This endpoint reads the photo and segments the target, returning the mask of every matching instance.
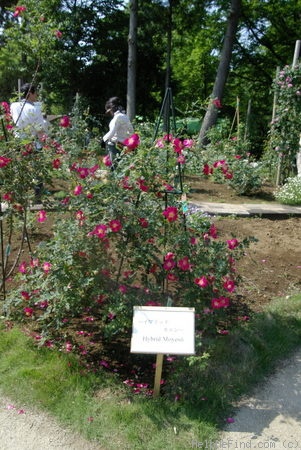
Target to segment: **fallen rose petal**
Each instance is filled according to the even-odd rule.
[[[234,423],[235,421],[235,419],[230,417],[226,419],[226,422],[229,423]]]
[[[11,404],[8,404],[6,407],[6,409],[10,410],[15,409],[15,406]]]

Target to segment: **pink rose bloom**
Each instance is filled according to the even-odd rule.
[[[168,142],[172,142],[173,138],[173,135],[171,134],[166,134],[163,136],[163,140]]]
[[[204,276],[202,276],[198,278],[195,278],[194,282],[200,287],[202,288],[206,288],[207,287],[209,283],[208,279]]]
[[[120,285],[118,289],[122,294],[125,294],[127,291],[127,287],[124,285]]]
[[[94,235],[101,239],[102,239],[106,236],[107,226],[103,224],[100,224],[96,226],[95,227],[89,234],[90,235]]]
[[[232,250],[236,248],[239,244],[238,240],[235,238],[234,238],[230,240],[227,240],[227,245],[230,250]]]
[[[22,262],[19,266],[19,272],[25,274],[27,271],[27,266],[26,262]]]
[[[178,281],[178,277],[173,273],[168,273],[166,279],[167,277],[167,280],[171,282],[175,282]]]
[[[112,162],[109,155],[105,155],[102,160],[105,166],[109,167],[112,166]]]
[[[26,7],[24,6],[16,6],[13,16],[14,17],[19,17],[22,13],[22,12],[26,11]]]
[[[229,298],[220,296],[222,297],[217,298],[213,298],[211,302],[211,307],[214,309],[218,309],[225,308],[229,306],[230,302]]]
[[[121,230],[122,229],[122,225],[120,221],[116,219],[110,221],[109,226],[111,228],[112,232],[117,232]]]
[[[192,139],[184,139],[183,142],[183,144],[185,148],[189,148],[193,147],[194,143],[194,140]]]
[[[23,299],[27,301],[30,300],[30,296],[29,292],[25,291],[21,291],[21,295]]]
[[[3,194],[3,200],[5,200],[11,202],[13,199],[13,194],[12,192],[8,192],[8,193]]]
[[[50,262],[44,262],[42,266],[42,267],[44,271],[44,273],[48,274],[51,269],[52,265]]]
[[[224,280],[223,287],[226,291],[233,293],[236,288],[234,281],[228,278],[227,278]]]
[[[148,192],[149,188],[145,183],[145,182],[144,178],[139,178],[136,182],[136,183],[140,190],[144,192]]]
[[[223,167],[227,167],[227,164],[225,160],[217,160],[219,161],[216,161],[213,163],[213,167],[216,168]]]
[[[61,162],[60,159],[54,159],[52,162],[52,167],[56,169],[57,169],[61,166]]]
[[[169,260],[165,260],[163,264],[163,268],[168,271],[172,269],[176,266],[176,262],[172,259],[167,259]]]
[[[138,147],[138,146],[140,142],[140,138],[138,134],[133,134],[133,135],[123,141],[123,143],[128,149],[133,150]]]
[[[80,167],[77,170],[77,171],[81,179],[83,179],[87,177],[90,173],[89,169],[88,168]]]
[[[163,214],[168,221],[168,222],[172,222],[177,220],[178,216],[178,209],[176,207],[168,206],[163,212]]]
[[[161,138],[157,140],[155,146],[155,147],[160,148],[164,148],[164,142],[162,138]]]
[[[175,255],[174,253],[170,252],[169,252],[164,256],[164,260],[167,260],[174,259]]]
[[[138,220],[141,227],[143,228],[147,228],[149,224],[147,220],[148,219],[143,218],[139,218]]]
[[[180,269],[184,271],[188,271],[191,270],[192,266],[189,261],[188,257],[186,255],[185,257],[178,261],[177,265]]]
[[[23,310],[25,315],[28,317],[31,317],[32,316],[34,311],[33,308],[29,307],[25,307]]]
[[[204,163],[203,169],[202,171],[204,175],[208,176],[213,174],[213,168],[212,168],[206,163],[205,165]]]
[[[70,118],[69,117],[65,115],[60,118],[59,125],[64,128],[67,128],[71,126]]]
[[[185,164],[186,160],[186,159],[184,155],[180,155],[177,159],[177,162],[180,164]]]
[[[73,348],[73,347],[72,343],[68,342],[66,342],[65,347],[66,352],[71,352]]]
[[[77,185],[74,190],[74,195],[80,195],[82,193],[83,189],[84,188],[80,185]]]
[[[46,211],[44,210],[40,210],[37,215],[37,221],[41,223],[46,221],[47,217]]]
[[[11,158],[8,158],[4,156],[0,156],[0,168],[3,168],[7,166],[12,160]]]
[[[181,154],[183,148],[183,144],[181,140],[179,138],[175,138],[173,142],[173,148],[175,153]]]

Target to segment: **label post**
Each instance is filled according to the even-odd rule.
[[[164,354],[181,355],[191,355],[195,354],[195,308],[177,307],[134,306],[131,345],[131,353],[157,354],[154,387],[154,397],[159,396]]]

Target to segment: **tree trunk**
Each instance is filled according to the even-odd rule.
[[[212,93],[212,100],[209,105],[203,120],[198,140],[199,145],[202,146],[207,144],[206,133],[216,122],[218,114],[218,109],[222,99],[225,86],[229,71],[233,47],[235,36],[240,16],[241,6],[241,0],[231,0],[231,9],[228,18],[227,27],[222,50],[219,64],[215,81]]]
[[[173,17],[173,0],[169,0],[168,12],[167,21],[167,39],[166,60],[166,64],[165,87],[165,94],[167,101],[165,104],[163,115],[163,131],[169,134],[170,130],[170,119],[171,113],[173,114],[172,108],[170,84],[171,80],[171,62],[172,40],[172,29],[173,23],[172,25]]]
[[[172,39],[172,25],[173,16],[172,18],[173,12],[173,0],[169,0],[168,12],[167,25],[167,40],[166,61],[166,71],[165,86],[165,90],[166,90],[170,87],[171,75],[171,61]]]
[[[137,32],[138,0],[130,0],[130,19],[129,26],[128,49],[128,61],[127,84],[127,114],[130,120],[133,121],[135,117],[136,113],[136,78],[137,56]]]

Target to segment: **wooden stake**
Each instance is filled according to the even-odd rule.
[[[236,105],[237,113],[237,137],[239,141],[240,138],[240,110],[239,112],[240,104],[240,100],[237,96],[237,107]]]
[[[21,79],[18,79],[18,98],[20,102],[21,99]]]
[[[153,395],[154,397],[158,397],[160,393],[161,378],[163,365],[163,354],[157,354],[156,361],[156,368],[155,375],[154,388]]]
[[[297,40],[295,44],[295,48],[293,60],[292,67],[292,69],[294,69],[298,61],[300,53],[301,40]]]
[[[246,141],[249,135],[249,128],[251,112],[251,99],[249,99],[248,102],[246,117],[246,121],[244,137],[244,141]]]

